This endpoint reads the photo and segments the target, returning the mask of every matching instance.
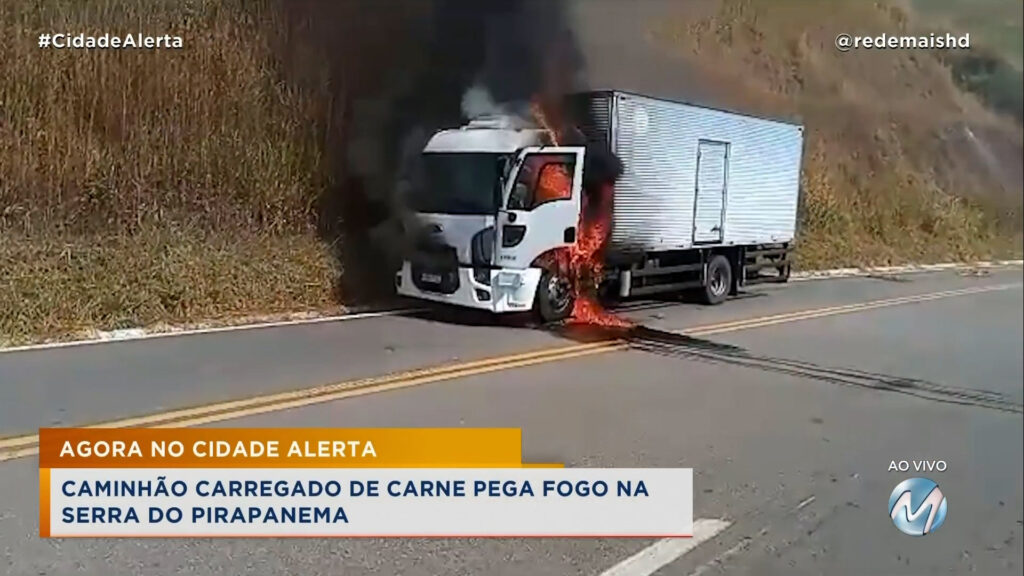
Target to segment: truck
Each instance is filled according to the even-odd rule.
[[[396,291],[402,296],[501,313],[534,311],[546,322],[562,320],[571,314],[574,295],[565,274],[546,264],[544,256],[577,243],[588,154],[613,153],[624,167],[614,184],[608,237],[600,282],[602,294],[619,299],[664,293],[696,292],[706,304],[719,304],[746,285],[789,280],[797,222],[804,127],[799,124],[616,90],[576,93],[566,98],[566,108],[573,111],[586,140],[582,145],[551,144],[543,129],[498,115],[472,119],[464,126],[436,131],[422,151],[416,186],[406,202],[417,225],[416,237],[395,276]],[[536,187],[548,170],[559,170],[572,180],[565,194],[554,198],[537,196]]]

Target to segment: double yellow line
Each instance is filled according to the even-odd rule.
[[[840,306],[829,307],[729,322],[688,330],[681,333],[693,336],[707,336],[722,333],[770,326],[780,324],[877,309],[913,303],[917,303],[988,292],[1002,291],[1022,287],[1021,283],[1001,284],[921,294]]]
[[[329,402],[369,394],[541,364],[627,349],[630,344],[624,340],[609,340],[600,342],[567,346],[385,375],[330,384],[297,391],[273,394],[182,409],[156,414],[117,420],[86,426],[92,428],[126,428],[133,427],[172,428],[197,426]],[[1020,282],[954,290],[801,311],[714,324],[683,330],[680,334],[695,337],[706,336],[913,303],[1021,287]],[[38,434],[0,439],[0,462],[38,454]]]

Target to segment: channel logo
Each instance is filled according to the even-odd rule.
[[[889,499],[889,514],[895,526],[904,533],[913,536],[923,536],[936,530],[943,524],[947,513],[947,500],[935,482],[926,478],[910,478],[899,483],[893,490]]]

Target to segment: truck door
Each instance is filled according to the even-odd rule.
[[[693,243],[722,243],[727,185],[727,174],[729,150],[729,144],[724,142],[701,140],[698,144],[693,232]]]
[[[498,266],[522,269],[528,268],[539,255],[554,248],[573,245],[576,240],[582,190],[582,176],[584,153],[583,147],[536,147],[523,149],[510,176],[505,192],[505,203],[497,218],[496,250]]]

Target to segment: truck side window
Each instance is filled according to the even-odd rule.
[[[508,208],[516,210],[531,210],[545,203],[560,200],[570,199],[572,194],[573,175],[575,171],[575,156],[564,154],[530,154],[525,159],[519,171],[508,202]]]

